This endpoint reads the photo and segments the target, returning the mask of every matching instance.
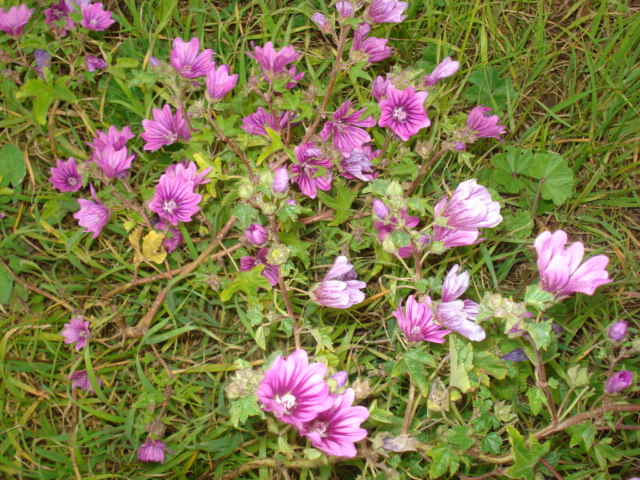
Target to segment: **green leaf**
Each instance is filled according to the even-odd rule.
[[[0,150],[0,186],[5,186],[9,184],[13,185],[15,187],[21,184],[26,173],[26,168],[24,158],[22,153],[16,145],[8,143],[9,144],[4,144]]]
[[[542,408],[543,404],[547,405],[547,400],[545,395],[541,389],[537,387],[530,387],[526,394],[529,400],[529,402],[533,415],[538,415]]]
[[[252,394],[235,400],[232,402],[229,410],[231,422],[236,429],[241,424],[243,424],[250,416],[258,416],[262,419],[265,419],[265,414],[258,404],[256,395]]]
[[[571,436],[569,446],[573,447],[579,444],[583,446],[586,450],[590,450],[593,444],[597,432],[595,426],[590,423],[582,423],[584,424],[575,425],[567,429]]]
[[[451,371],[450,386],[458,388],[461,392],[465,393],[471,390],[471,385],[468,373],[470,372],[473,366],[473,348],[470,342],[464,342],[460,340],[454,335],[449,336],[450,363]]]
[[[538,283],[535,285],[530,285],[526,288],[525,293],[525,303],[532,306],[541,311],[545,310],[548,304],[552,304],[554,301],[554,295],[541,289]]]
[[[393,423],[394,414],[386,410],[384,410],[377,408],[375,408],[370,412],[369,421],[376,421],[380,423],[391,424]]]
[[[336,190],[336,197],[331,197],[326,193],[319,191],[318,194],[319,199],[327,206],[335,210],[335,219],[328,224],[331,226],[336,226],[341,224],[351,217],[352,213],[351,206],[358,194],[358,190],[350,191],[340,179],[336,179],[333,184]]]
[[[530,237],[533,229],[533,220],[531,214],[526,211],[520,210],[514,215],[506,212],[503,216],[503,227],[508,233],[510,237],[522,239]]]
[[[542,198],[546,200],[552,200],[556,206],[561,205],[571,196],[573,190],[574,184],[573,172],[568,166],[566,161],[559,154],[549,152],[547,153],[536,153],[534,156],[534,161],[529,169],[529,174],[542,182],[541,191]]]
[[[274,153],[280,150],[284,147],[281,137],[280,133],[269,128],[265,126],[265,129],[271,141],[270,145],[264,148],[262,152],[259,156],[257,160],[257,164],[259,165],[267,158]]]
[[[533,434],[530,434],[528,440],[529,446],[527,446],[521,434],[512,426],[508,424],[507,428],[514,458],[514,465],[508,469],[506,473],[509,477],[528,480],[533,480],[535,475],[535,467],[539,461],[550,449],[550,442],[545,442],[544,444],[540,444]]]
[[[466,450],[475,444],[475,440],[469,433],[467,426],[463,425],[458,425],[449,430],[449,435],[448,440],[450,444],[452,444],[461,450]]]
[[[357,79],[361,78],[370,82],[373,81],[370,75],[362,69],[366,66],[368,62],[359,62],[353,65],[348,69],[348,73],[351,80],[354,84],[358,84]]]
[[[493,432],[488,434],[485,438],[483,438],[480,444],[481,450],[483,453],[500,454],[500,448],[502,444],[502,439],[497,433]]]
[[[508,372],[508,368],[500,358],[486,351],[475,351],[474,353],[473,362],[476,373],[485,373],[492,376],[497,379],[501,380],[505,378]]]
[[[310,330],[310,332],[316,341],[318,350],[325,350],[331,352],[335,351],[331,339],[330,334],[332,331],[332,327],[323,327],[321,328],[315,328]]]
[[[535,344],[538,349],[546,349],[550,345],[551,341],[551,333],[552,329],[551,325],[552,321],[550,320],[549,320],[538,323],[533,322],[527,323],[526,328],[528,332],[531,336]]]
[[[441,446],[431,449],[428,453],[432,460],[432,462],[429,474],[432,479],[440,478],[444,474],[449,471],[451,475],[455,474],[458,470],[460,464],[459,457],[450,447],[445,445],[446,446]]]
[[[470,103],[491,106],[495,105],[500,110],[505,109],[510,102],[515,98],[515,90],[513,86],[513,82],[508,78],[504,79],[500,78],[499,71],[493,67],[477,68],[468,78],[469,85],[464,91],[464,97]]]
[[[490,160],[495,169],[492,174],[494,181],[501,185],[500,191],[508,193],[520,193],[526,186],[531,184],[531,179],[522,176],[526,176],[530,165],[533,160],[533,152],[527,149],[510,146],[506,148],[505,152],[497,154]]]
[[[12,293],[14,282],[12,278],[4,267],[0,266],[0,304],[4,305],[8,304]]]
[[[220,297],[222,301],[228,301],[237,290],[242,290],[248,297],[254,301],[257,301],[258,289],[261,288],[267,290],[272,288],[267,280],[261,273],[265,265],[259,265],[251,270],[238,272],[235,279],[231,282],[227,288],[221,292]]]
[[[402,360],[406,365],[407,370],[410,376],[411,382],[417,386],[422,394],[426,396],[429,394],[430,386],[427,380],[426,371],[424,364],[411,358],[406,357]]]

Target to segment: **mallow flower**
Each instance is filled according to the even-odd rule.
[[[18,37],[23,34],[24,28],[34,11],[32,8],[27,8],[27,4],[20,4],[18,7],[14,6],[5,11],[3,8],[0,8],[0,30],[11,36]]]
[[[387,46],[388,38],[367,37],[372,27],[365,23],[361,23],[354,32],[354,36],[352,48],[352,56],[359,60],[358,55],[353,55],[353,52],[360,52],[364,55],[364,59],[370,63],[372,63],[383,60],[391,56],[394,50],[389,46]]]
[[[408,8],[408,4],[409,3],[395,0],[372,0],[372,1],[367,11],[367,17],[372,21],[378,23],[401,23],[407,16],[401,14]]]
[[[110,27],[116,21],[111,18],[112,13],[103,9],[103,3],[94,3],[92,4],[82,5],[81,10],[83,18],[81,22],[82,27],[94,31],[103,31]]]
[[[90,335],[89,323],[88,321],[84,321],[82,315],[76,315],[75,317],[71,317],[69,323],[65,323],[64,328],[61,333],[65,340],[64,341],[65,344],[75,344],[75,349],[78,351],[85,347],[87,344],[88,339]]]
[[[150,436],[145,443],[140,446],[137,455],[138,461],[160,463],[164,463],[165,457],[165,453],[172,453],[162,441],[158,439],[153,440]]]
[[[429,75],[424,76],[423,80],[423,84],[425,87],[429,87],[433,86],[443,79],[449,77],[453,75],[458,71],[460,66],[460,62],[451,60],[451,57],[445,57],[436,67]]]
[[[616,322],[609,327],[608,332],[608,336],[612,341],[617,342],[622,342],[625,338],[627,331],[627,322],[623,320]]]
[[[333,265],[321,283],[311,291],[311,298],[317,303],[326,307],[345,309],[360,303],[364,300],[365,296],[361,289],[366,288],[366,283],[357,280],[357,275],[353,266],[349,261],[346,256],[338,256]]]
[[[173,114],[170,106],[167,104],[161,109],[152,108],[153,120],[146,119],[142,120],[144,130],[140,135],[146,142],[143,148],[149,151],[156,151],[166,145],[171,145],[179,139],[186,141],[191,138],[191,134],[187,125],[183,117],[183,112],[179,108],[175,114]]]
[[[247,56],[255,60],[260,66],[263,72],[263,76],[268,83],[272,83],[275,78],[280,75],[286,75],[290,80],[286,85],[287,90],[292,88],[304,77],[304,72],[296,73],[296,67],[287,65],[298,60],[300,53],[296,52],[293,46],[286,46],[279,50],[274,49],[272,42],[267,42],[263,47],[257,46],[253,46],[253,52],[247,52]]]
[[[50,169],[51,174],[50,181],[53,187],[63,192],[77,192],[82,186],[82,179],[78,171],[76,162],[73,157],[69,157],[67,161],[57,160],[56,164],[57,166]]]
[[[200,41],[196,36],[187,42],[178,37],[174,39],[170,57],[170,62],[175,71],[184,78],[193,79],[205,76],[211,67],[211,58],[213,53],[211,49],[206,49],[200,52]]]
[[[332,165],[332,160],[324,157],[323,151],[314,146],[313,142],[309,142],[295,147],[294,151],[297,162],[291,166],[291,171],[294,175],[290,183],[297,183],[302,193],[310,198],[314,199],[317,195],[318,190],[326,191],[331,189],[332,178],[331,174],[328,170]]]
[[[393,312],[393,316],[398,320],[398,325],[405,335],[409,342],[416,342],[425,341],[440,344],[444,342],[444,337],[452,331],[444,329],[433,321],[432,303],[429,297],[426,297],[426,302],[419,302],[412,295],[406,299],[406,304],[404,312],[402,308],[402,302],[399,303],[397,310]]]
[[[166,220],[175,226],[180,222],[190,222],[193,216],[200,211],[199,203],[202,199],[202,196],[194,192],[195,185],[193,181],[187,180],[182,176],[176,176],[163,174],[160,179],[156,187],[155,194],[149,205],[149,209],[158,214],[160,218]]]
[[[381,110],[381,114],[378,124],[381,127],[388,127],[404,141],[408,141],[410,137],[417,134],[421,129],[429,127],[431,123],[427,116],[424,104],[428,95],[428,92],[415,92],[412,86],[404,90],[398,90],[389,82],[386,91],[387,98],[380,100],[379,105]]]
[[[623,370],[612,375],[607,381],[605,385],[605,391],[610,394],[614,394],[618,393],[627,388],[631,386],[633,382],[633,376],[631,372],[627,370]]]
[[[264,265],[261,275],[267,280],[272,287],[278,285],[279,281],[279,267],[276,265],[269,264],[266,259],[268,251],[268,248],[261,248],[255,257],[247,256],[243,256],[240,260],[240,271],[248,271],[260,265]]]
[[[350,152],[354,149],[359,148],[364,144],[371,141],[371,136],[361,127],[375,127],[376,121],[372,115],[365,118],[366,109],[362,109],[349,113],[351,101],[347,100],[332,114],[332,120],[327,121],[319,134],[321,138],[325,142],[332,136],[332,141],[336,148],[342,152]]]
[[[97,199],[95,190],[92,184],[90,186],[90,190],[93,201],[84,199],[77,199],[81,209],[73,215],[77,220],[79,225],[85,228],[84,232],[91,232],[93,238],[97,238],[106,224],[109,218],[109,211],[107,207]]]
[[[94,389],[91,384],[89,378],[88,374],[86,370],[78,370],[73,373],[69,378],[72,382],[71,389],[79,388],[83,391],[89,393],[95,393]],[[96,382],[101,386],[105,383],[98,377],[96,377]]]
[[[229,65],[224,64],[216,68],[215,64],[212,64],[206,74],[206,81],[207,95],[210,100],[220,100],[236,86],[238,78],[237,74],[230,75]]]

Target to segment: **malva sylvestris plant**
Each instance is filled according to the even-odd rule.
[[[125,244],[126,266],[105,268],[101,278],[129,280],[96,294],[102,301],[86,301],[59,331],[64,343],[90,367],[69,366],[64,375],[68,390],[82,396],[128,388],[126,375],[112,369],[102,357],[116,335],[157,359],[164,373],[149,375],[136,403],[127,432],[131,462],[165,464],[206,441],[195,440],[170,421],[178,405],[198,397],[183,394],[185,368],[166,364],[167,349],[155,345],[176,340],[161,329],[160,316],[174,322],[188,301],[176,286],[193,274],[192,289],[234,329],[229,339],[212,331],[209,335],[238,353],[237,363],[212,366],[224,388],[206,394],[216,401],[215,428],[244,434],[234,453],[260,439],[262,452],[222,478],[240,478],[243,472],[261,468],[314,468],[347,462],[387,471],[426,455],[431,460],[415,474],[434,479],[496,464],[515,479],[523,469],[522,448],[532,451],[529,469],[558,467],[558,456],[549,455],[544,438],[571,433],[571,443],[582,436],[574,427],[609,414],[638,413],[624,397],[636,391],[637,372],[630,360],[637,352],[636,329],[626,320],[611,319],[598,335],[607,347],[590,374],[570,371],[565,378],[544,367],[558,351],[563,327],[552,322],[566,309],[580,309],[579,295],[596,295],[616,278],[605,254],[584,254],[596,247],[570,241],[566,231],[538,229],[536,238],[526,240],[528,257],[520,259],[533,275],[513,288],[498,285],[504,257],[497,253],[512,217],[509,203],[466,163],[489,145],[499,148],[509,135],[501,108],[463,104],[456,98],[448,108],[447,85],[468,69],[463,52],[435,63],[430,71],[396,65],[393,28],[408,19],[409,2],[374,0],[365,2],[341,1],[309,16],[308,24],[335,54],[321,70],[307,72],[319,64],[296,38],[249,42],[241,64],[223,45],[190,32],[156,42],[139,60],[131,91],[159,93],[141,99],[134,113],[119,114],[117,101],[92,130],[78,123],[82,143],[67,138],[49,160],[47,193],[77,207],[58,223],[67,231],[90,251],[108,251]],[[58,0],[37,14],[26,4],[0,11],[0,30],[10,38],[7,54],[21,80],[18,98],[28,104],[27,82],[59,80],[72,92],[81,86],[64,72],[57,51],[36,50],[21,36],[46,35],[59,49],[79,49],[72,58],[74,70],[120,79],[117,52],[92,49],[86,38],[113,41],[104,31],[125,33],[119,12],[107,10],[108,4]],[[158,292],[137,316],[114,320],[107,306],[130,302],[127,291],[155,287]],[[506,397],[530,400],[526,409],[506,404]],[[37,66],[23,67],[23,46]],[[187,320],[176,337],[197,329]],[[107,87],[97,81],[90,86],[98,92]],[[56,102],[71,103],[69,94]]]

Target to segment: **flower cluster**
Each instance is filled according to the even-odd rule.
[[[349,388],[344,393],[337,395],[332,394],[325,379],[326,367],[323,363],[309,363],[307,353],[303,350],[295,350],[286,358],[279,356],[267,371],[257,391],[257,396],[265,411],[272,412],[280,421],[293,425],[297,432],[310,440],[313,446],[329,455],[351,458],[357,454],[354,443],[361,440],[367,436],[367,431],[359,426],[370,416],[367,409],[360,406],[353,406],[354,390]]]
[[[102,131],[98,130],[92,143],[87,143],[92,149],[91,158],[105,176],[110,179],[116,177],[123,178],[131,167],[132,163],[135,158],[135,154],[130,154],[126,145],[134,136],[129,126],[125,126],[120,132],[115,126],[110,126],[106,134]]]

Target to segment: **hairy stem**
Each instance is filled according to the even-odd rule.
[[[226,143],[236,154],[241,160],[245,166],[252,182],[257,178],[254,175],[251,167],[247,158],[232,140],[225,136],[221,129],[215,121],[212,115],[209,112],[208,119],[210,123],[222,141]]]
[[[411,196],[420,184],[430,167],[443,155],[446,150],[442,148],[435,154],[433,156],[428,162],[424,163],[416,177],[409,188],[405,193],[405,198]]]

